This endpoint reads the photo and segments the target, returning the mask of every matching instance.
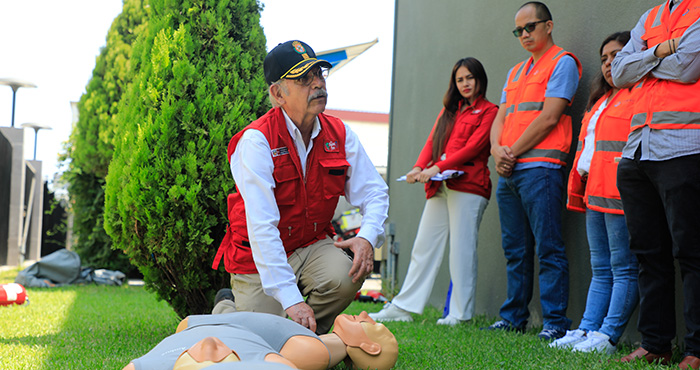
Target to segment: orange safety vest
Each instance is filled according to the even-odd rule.
[[[653,129],[700,129],[700,84],[696,83],[687,84],[654,78],[650,73],[635,86],[635,92],[638,102],[634,105],[631,126],[632,131],[648,126]],[[687,28],[700,18],[700,0],[687,0],[674,6],[678,8],[671,14],[666,3],[659,5],[651,10],[645,22],[645,32],[642,38],[650,49],[663,42],[683,35]]]
[[[229,161],[243,133],[249,129],[256,129],[262,132],[270,145],[272,158],[274,166],[273,175],[275,182],[274,192],[280,215],[278,227],[283,245],[288,257],[295,249],[307,246],[334,234],[331,222],[340,195],[344,195],[348,166],[345,150],[345,126],[340,119],[323,114],[318,116],[322,129],[317,137],[313,139],[313,146],[307,158],[306,179],[302,174],[300,159],[293,141],[289,134],[283,113],[281,108],[274,108],[232,137],[228,147],[228,157]],[[212,267],[216,269],[223,256],[227,272],[242,274],[257,273],[251,250],[246,220],[246,206],[241,194],[237,191],[228,196],[228,216],[230,224],[218,251]]]
[[[609,98],[611,91],[601,97],[589,111],[585,113],[582,120],[576,156],[569,176],[567,208],[572,211],[585,212],[586,208],[604,213],[623,214],[622,204],[616,183],[618,162],[629,133],[629,124],[632,114],[630,109],[635,102],[629,89],[622,89],[611,99],[609,103],[599,116],[595,129],[595,148],[591,161],[587,180],[582,179],[577,169],[578,163],[585,144],[585,139],[590,120],[603,102]]]
[[[538,117],[543,109],[547,84],[559,60],[565,55],[569,55],[576,61],[580,78],[582,69],[581,64],[575,56],[555,45],[548,50],[532,68],[528,74],[527,72],[533,61],[532,57],[520,63],[513,68],[510,74],[505,88],[506,94],[506,116],[500,141],[501,145],[512,146],[520,137],[533,120]],[[534,147],[518,157],[517,162],[550,162],[564,166],[570,149],[572,133],[570,109],[572,101],[561,116],[557,125],[543,140]]]

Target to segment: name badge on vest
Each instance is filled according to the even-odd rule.
[[[329,152],[330,153],[334,152],[335,153],[339,152],[338,141],[329,141],[331,142],[327,142],[324,144],[324,148],[325,152]]]
[[[287,147],[279,147],[281,148],[276,148],[271,150],[271,153],[273,158],[276,157],[289,154],[289,151]]]
[[[478,110],[473,110],[472,113],[473,115],[481,113],[481,109],[476,109]]]

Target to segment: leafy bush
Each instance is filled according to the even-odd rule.
[[[131,59],[136,75],[120,103],[114,145],[114,156],[109,168],[105,194],[105,228],[117,247],[123,250],[143,274],[147,287],[169,303],[180,316],[210,312],[216,289],[228,285],[228,274],[210,267],[225,231],[226,220],[226,196],[234,189],[226,156],[226,146],[232,135],[267,110],[267,91],[262,72],[262,64],[265,54],[265,38],[259,23],[260,5],[254,0],[153,0],[147,28],[135,43]]]
[[[123,11],[113,22],[108,32],[106,45],[101,51],[96,60],[96,67],[83,95],[78,103],[79,118],[71,134],[67,155],[70,159],[69,169],[64,175],[68,182],[74,216],[73,230],[78,239],[73,249],[80,255],[82,263],[97,268],[104,268],[121,271],[131,276],[137,273],[136,268],[130,264],[125,254],[119,250],[113,250],[111,240],[104,230],[103,223],[105,178],[113,152],[111,141],[114,135],[115,118],[118,111],[118,103],[132,78],[129,72],[129,62],[133,43],[147,20],[148,7],[140,0],[124,0]]]

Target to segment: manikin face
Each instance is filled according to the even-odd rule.
[[[533,31],[529,32],[524,29],[522,35],[518,38],[522,46],[531,53],[537,53],[543,51],[547,44],[552,28],[552,21],[541,22],[537,23],[535,22],[542,21],[536,17],[536,10],[534,6],[526,6],[518,11],[515,17],[515,24],[516,28],[524,28],[530,23],[536,23]]]
[[[613,40],[603,46],[601,57],[601,70],[603,74],[605,80],[610,86],[614,87],[614,86],[611,74],[611,64],[616,54],[621,51],[624,46],[619,41]]]
[[[380,346],[368,338],[362,325],[364,322],[369,326],[377,326],[377,323],[364,311],[359,315],[351,315],[343,314],[338,316],[334,323],[335,331],[341,338],[345,344],[349,346],[362,348],[365,352],[375,354],[380,351]]]
[[[462,97],[467,100],[470,104],[473,102],[476,91],[476,80],[472,73],[468,70],[466,66],[462,66],[457,69],[455,76],[455,84]]]
[[[207,337],[198,342],[180,355],[172,370],[199,370],[215,364],[229,362],[238,362],[240,360],[237,354],[216,337]]]
[[[340,315],[336,318],[333,333],[339,336],[342,341],[347,346],[346,350],[349,358],[355,367],[363,369],[369,367],[382,370],[386,369],[390,369],[395,365],[398,355],[398,344],[392,333],[383,325],[377,323],[369,317],[365,311],[356,316],[348,315]]]

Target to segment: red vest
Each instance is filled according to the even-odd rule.
[[[229,160],[245,130],[254,129],[261,131],[269,143],[274,166],[273,175],[275,182],[274,193],[280,214],[278,228],[283,245],[288,257],[295,249],[307,246],[334,234],[331,222],[339,197],[343,195],[349,164],[346,159],[345,148],[345,127],[340,119],[323,114],[318,116],[322,128],[319,134],[313,141],[313,146],[307,158],[306,177],[304,181],[300,159],[292,139],[289,134],[281,108],[273,108],[233,137],[228,145],[228,156]],[[250,246],[246,220],[246,207],[243,199],[238,192],[228,195],[228,216],[230,224],[214,261],[213,268],[217,268],[223,254],[227,272],[243,274],[257,273]]]
[[[512,146],[520,137],[533,120],[538,117],[543,109],[547,84],[559,60],[565,55],[571,56],[577,63],[580,78],[582,69],[579,61],[574,55],[555,45],[548,50],[532,68],[528,74],[527,72],[533,61],[532,57],[515,66],[510,74],[505,88],[506,94],[506,116],[500,141],[501,145]],[[550,162],[565,166],[571,143],[572,133],[570,112],[571,102],[569,102],[568,107],[561,116],[558,123],[550,133],[539,143],[534,147],[518,157],[517,162]]]
[[[687,84],[658,79],[649,74],[634,88],[637,101],[633,109],[634,113],[631,124],[632,131],[636,130],[648,125],[653,129],[700,129],[700,84],[696,83]],[[651,10],[645,22],[645,33],[641,38],[646,42],[649,49],[672,38],[683,35],[687,28],[700,18],[700,0],[686,0],[676,5],[672,15],[665,3],[656,7]]]
[[[587,179],[584,183],[577,169],[578,163],[585,144],[585,139],[589,122],[602,103],[610,96],[610,92],[601,97],[589,111],[585,113],[582,121],[576,156],[569,176],[567,208],[572,211],[585,212],[586,208],[601,212],[617,214],[623,214],[622,204],[616,182],[618,162],[629,133],[629,124],[632,115],[631,108],[634,103],[630,89],[622,89],[614,96],[598,118],[595,128],[595,149],[591,161]]]

